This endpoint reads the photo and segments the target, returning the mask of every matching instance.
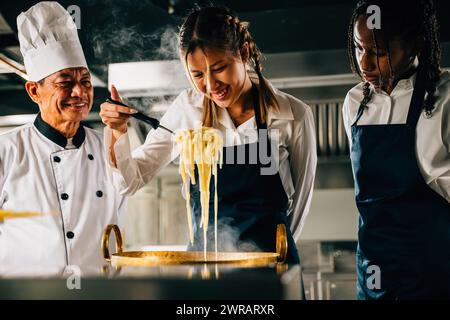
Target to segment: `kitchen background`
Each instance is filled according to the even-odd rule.
[[[319,158],[313,200],[299,244],[302,261],[306,295],[312,299],[353,299],[355,295],[355,256],[358,214],[354,202],[354,194],[347,138],[342,124],[341,108],[346,92],[359,81],[351,73],[347,57],[347,25],[355,0],[280,0],[276,1],[250,0],[213,1],[228,6],[243,19],[250,22],[250,30],[266,58],[264,73],[276,87],[295,96],[309,104],[315,114]],[[163,0],[123,1],[101,0],[61,0],[61,4],[71,12],[79,25],[79,34],[93,78],[95,89],[95,102],[87,124],[101,130],[103,126],[98,115],[99,106],[108,95],[108,88],[113,82],[128,102],[147,114],[160,117],[177,94],[189,85],[177,56],[176,39],[177,27],[189,8],[202,1]],[[157,177],[130,199],[128,213],[125,223],[127,249],[162,247],[181,249],[187,241],[187,228],[185,202],[181,195],[181,181],[176,164],[172,164],[161,172]],[[38,109],[28,97],[24,89],[22,58],[19,49],[15,17],[38,1],[3,1],[0,7],[0,133],[33,120]],[[441,39],[443,46],[443,66],[450,67],[450,20],[443,17],[450,9],[448,1],[436,1],[441,24]],[[135,147],[142,143],[150,128],[132,120],[130,127],[132,143]]]

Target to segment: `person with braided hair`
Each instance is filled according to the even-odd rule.
[[[424,299],[439,298],[450,299],[450,202],[450,71],[440,69],[440,49],[436,11],[432,0],[364,0],[358,2],[351,17],[348,34],[348,49],[352,69],[363,81],[348,92],[343,107],[343,117],[351,148],[351,159],[355,182],[356,203],[360,214],[359,222],[357,258],[357,295],[359,299]],[[375,28],[373,12],[378,7],[380,28]]]
[[[311,109],[301,101],[274,88],[262,75],[261,53],[252,38],[247,23],[240,20],[226,8],[216,7],[205,7],[193,10],[181,26],[179,33],[179,43],[180,57],[193,87],[182,92],[175,100],[161,120],[161,124],[173,130],[185,130],[211,126],[219,131],[224,141],[222,169],[218,169],[218,251],[276,251],[276,231],[278,223],[286,225],[288,245],[287,263],[300,263],[296,245],[311,202],[317,160],[314,121]],[[111,146],[107,156],[113,173],[117,176],[123,194],[131,195],[155,176],[158,171],[177,157],[179,152],[172,142],[171,134],[160,129],[151,131],[143,145],[131,152],[126,131],[129,109],[109,103],[103,103],[100,114],[105,124],[105,145]],[[189,250],[203,250],[203,226],[201,222],[200,193],[197,184],[191,186],[189,191],[193,220],[194,241],[189,246]],[[214,198],[210,198],[210,221],[214,221]],[[210,196],[215,194],[214,179],[211,179]],[[208,250],[213,251],[215,242],[207,240]],[[117,92],[113,89],[113,99],[119,99]]]

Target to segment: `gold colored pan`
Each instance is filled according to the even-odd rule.
[[[106,261],[110,262],[112,266],[116,267],[127,266],[148,266],[171,265],[213,263],[255,267],[258,266],[265,266],[278,263],[284,263],[287,253],[287,243],[286,228],[284,224],[277,225],[276,246],[277,252],[218,252],[217,258],[215,252],[208,251],[205,258],[204,252],[200,251],[135,251],[123,252],[123,239],[120,230],[118,226],[109,224],[104,231],[101,244],[103,255]],[[117,253],[109,254],[109,240],[111,231],[114,231],[115,235]]]

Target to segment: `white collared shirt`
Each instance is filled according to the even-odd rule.
[[[450,203],[450,82],[450,70],[445,70],[442,74],[437,86],[437,93],[438,97],[432,117],[428,118],[422,113],[418,121],[416,129],[416,155],[421,173],[426,183]],[[386,92],[374,93],[357,125],[380,124],[401,124],[406,122],[415,82],[416,74],[407,79],[400,80],[389,96]],[[363,96],[363,84],[360,83],[349,91],[345,99],[343,107],[343,117],[346,131],[351,145],[351,126],[354,122]]]
[[[269,135],[271,139],[276,129],[279,136],[279,172],[282,183],[289,200],[288,220],[295,240],[298,240],[303,224],[311,203],[317,160],[314,121],[311,109],[301,101],[276,89],[272,89],[280,107],[278,111],[271,108],[269,112],[268,121]],[[108,153],[107,157],[116,182],[120,187],[122,194],[131,195],[147,183],[164,167],[176,158],[179,154],[178,147],[172,142],[172,135],[164,130],[160,129],[151,131],[148,135],[144,144],[131,153],[128,135],[124,134],[116,142],[114,148],[117,165],[117,169],[113,167]],[[173,130],[183,130],[196,128],[202,125],[202,107],[203,95],[191,89],[187,89],[177,97],[161,120],[162,125]],[[219,130],[223,137],[225,146],[231,146],[257,142],[257,126],[254,116],[236,128],[226,109],[219,108]],[[106,126],[105,131],[105,146],[109,146],[111,141],[111,130]]]

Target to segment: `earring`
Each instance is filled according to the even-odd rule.
[[[429,119],[433,116],[433,110],[424,110],[423,113],[424,118]]]

